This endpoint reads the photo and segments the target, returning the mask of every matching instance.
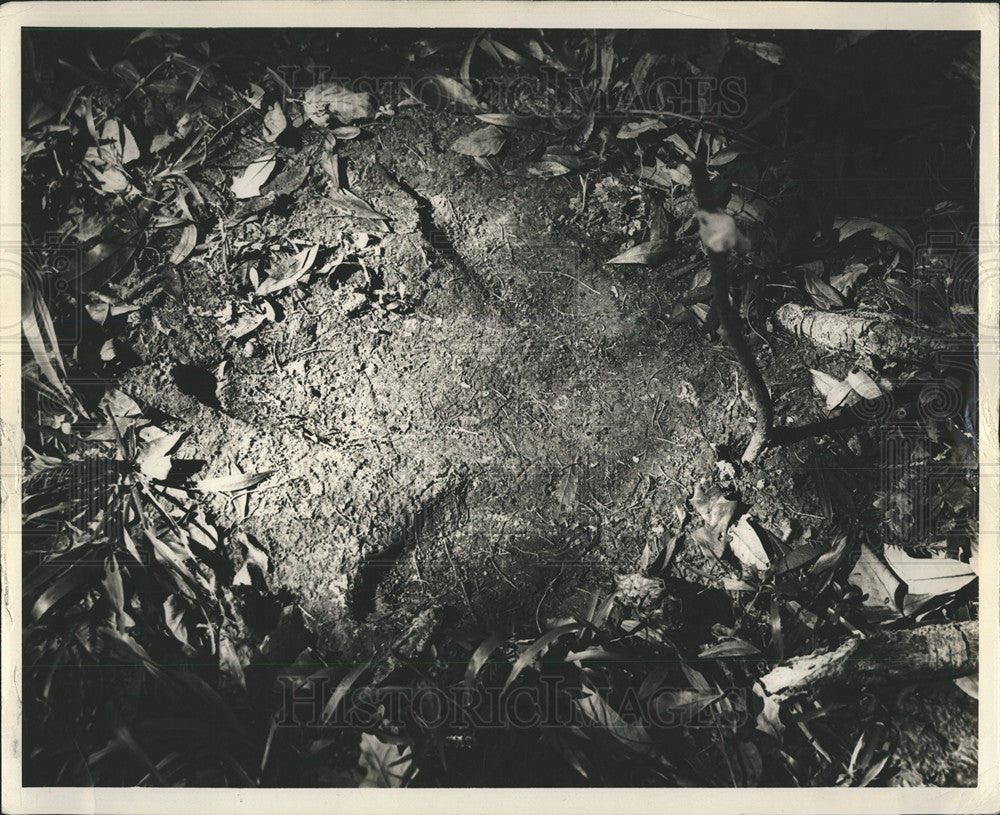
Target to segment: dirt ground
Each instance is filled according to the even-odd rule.
[[[313,244],[357,258],[361,266],[343,265],[290,301],[282,321],[268,324],[249,342],[235,342],[217,314],[235,296],[247,268],[217,256],[183,267],[184,299],[164,299],[152,321],[135,326],[132,344],[145,363],[126,374],[121,387],[175,419],[188,434],[177,456],[212,463],[199,476],[274,470],[270,480],[250,497],[246,518],[238,502],[215,499],[220,522],[249,536],[271,556],[271,588],[287,587],[297,597],[329,648],[352,653],[394,639],[424,609],[436,606],[477,627],[505,632],[579,611],[594,588],[610,586],[615,572],[632,572],[645,545],[668,539],[698,479],[734,477],[745,505],[761,523],[777,532],[784,522],[819,529],[824,521],[810,478],[815,442],[778,449],[748,471],[734,473],[722,460],[736,460],[753,418],[736,367],[691,318],[669,319],[670,305],[691,280],[676,271],[702,255],[696,237],[679,239],[676,256],[658,269],[604,264],[631,242],[647,207],[644,191],[610,176],[547,179],[494,176],[447,146],[474,127],[468,116],[409,111],[382,125],[374,138],[341,145],[352,189],[390,220],[362,220],[340,215],[314,183],[299,191],[295,208],[240,227],[237,244],[280,233],[287,241],[270,247],[279,256]],[[757,349],[785,421],[802,420],[814,402],[807,368],[787,338],[771,337]],[[692,541],[679,553],[680,573],[693,582],[710,583],[719,569]],[[214,399],[210,371],[228,359]]]

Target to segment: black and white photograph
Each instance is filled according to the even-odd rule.
[[[177,790],[215,810],[323,813],[349,804],[358,811],[769,811],[864,811],[989,812],[997,807],[997,5],[962,3],[909,12],[894,4],[401,3],[295,4],[185,3],[15,3],[4,6],[1,235],[3,442],[4,812],[165,812]]]

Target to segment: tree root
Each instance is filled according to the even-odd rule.
[[[835,649],[794,658],[775,668],[759,680],[755,692],[776,702],[799,696],[809,696],[828,687],[861,689],[870,687],[954,678],[976,673],[978,669],[978,621],[930,624],[907,630],[884,631],[866,638],[852,637]]]

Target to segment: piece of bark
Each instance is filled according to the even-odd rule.
[[[794,658],[775,668],[759,680],[758,695],[766,696],[779,703],[793,697],[811,695],[828,687],[849,688],[862,688],[954,678],[978,672],[978,620],[959,623],[936,623],[905,630],[884,631],[866,638],[852,637],[834,649]]]
[[[958,351],[968,346],[968,341],[956,336],[950,336],[904,322],[892,316],[873,312],[829,312],[789,302],[778,309],[776,315],[781,325],[795,335],[805,337],[815,344],[830,349],[877,356],[898,361],[925,360],[936,353]]]

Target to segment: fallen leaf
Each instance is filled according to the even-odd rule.
[[[169,453],[174,449],[185,431],[178,431],[170,434],[165,434],[145,444],[137,458],[136,463],[143,474],[150,478],[165,481],[171,468],[171,461]]]
[[[581,689],[581,697],[575,700],[575,705],[592,723],[601,728],[623,745],[638,753],[646,754],[654,751],[655,747],[646,729],[640,723],[629,723],[602,697],[598,691],[588,685],[584,684]]]
[[[753,691],[763,699],[763,709],[758,715],[756,721],[756,729],[775,738],[780,743],[783,739],[785,727],[780,718],[780,705],[773,697],[768,695],[759,684],[755,684]]]
[[[286,167],[266,185],[263,192],[278,195],[289,195],[297,190],[306,179],[311,169],[307,163],[297,163]]]
[[[845,297],[848,297],[860,278],[866,274],[868,270],[868,265],[861,263],[857,263],[848,265],[843,272],[830,278],[830,285],[832,286]]]
[[[803,267],[803,275],[806,290],[816,307],[821,309],[828,310],[844,307],[844,302],[839,292],[823,280],[815,270],[807,267]]]
[[[737,501],[725,497],[725,493],[716,485],[702,481],[697,484],[691,501],[692,505],[713,532],[720,535],[724,533],[728,527],[737,506]]]
[[[684,139],[678,133],[673,133],[667,137],[667,141],[671,143],[686,156],[691,159],[695,159],[696,158],[695,154]]]
[[[906,585],[909,593],[923,595],[938,596],[955,592],[972,582],[977,576],[970,565],[954,559],[945,557],[915,558],[907,555],[902,547],[885,546],[884,550],[885,558],[893,571]]]
[[[169,260],[171,264],[178,265],[188,257],[195,247],[197,243],[197,227],[194,223],[186,225],[177,244],[172,251]]]
[[[101,133],[101,141],[107,143],[102,146],[102,150],[111,150],[119,163],[126,165],[138,159],[141,155],[136,141],[130,130],[118,120],[110,119],[104,123]]]
[[[649,118],[636,122],[625,123],[619,130],[616,138],[625,140],[634,139],[643,133],[667,129],[667,126],[658,120]]]
[[[549,159],[536,161],[526,165],[525,169],[528,175],[535,177],[548,178],[560,176],[570,172],[569,168],[564,164],[558,161]]]
[[[720,150],[710,158],[708,164],[714,167],[723,166],[732,162],[742,153],[741,149],[734,147],[727,147]]]
[[[733,42],[745,51],[773,64],[778,65],[784,64],[785,60],[785,54],[783,48],[775,43],[764,41],[750,41],[736,37],[734,37]]]
[[[758,535],[749,522],[749,515],[747,514],[741,517],[731,530],[730,547],[733,553],[742,564],[760,571],[766,570],[770,563],[769,558]]]
[[[836,568],[841,562],[847,553],[849,548],[849,536],[845,535],[841,535],[837,539],[833,547],[828,551],[820,556],[812,565],[810,572],[814,574],[820,574],[826,571]]]
[[[278,264],[270,271],[269,276],[260,282],[256,288],[257,294],[263,296],[275,293],[291,286],[299,281],[313,265],[319,249],[317,244],[302,250],[282,264]]]
[[[269,109],[264,117],[263,126],[263,138],[265,142],[272,143],[284,132],[287,127],[288,123],[280,104],[276,101]]]
[[[499,152],[504,145],[506,138],[501,130],[497,126],[489,125],[489,126],[478,129],[467,135],[459,138],[451,145],[451,150],[464,155],[476,157],[487,156],[492,156]]]
[[[569,511],[575,508],[576,504],[576,497],[578,482],[578,478],[575,471],[575,467],[571,466],[563,474],[555,490],[554,496],[564,510]]]
[[[898,603],[898,596],[905,590],[903,584],[891,569],[862,542],[861,547],[861,556],[848,577],[848,582],[858,587],[864,594],[863,605],[872,622],[881,622],[892,619],[899,619],[902,615]]]
[[[180,643],[188,648],[191,648],[186,627],[184,623],[184,617],[188,609],[187,601],[182,595],[172,594],[163,602],[164,618],[167,628]]]
[[[372,219],[385,220],[386,216],[376,211],[366,202],[351,191],[340,188],[331,188],[326,195],[336,209],[344,214],[363,219]]]
[[[306,117],[321,127],[329,126],[332,116],[344,124],[350,124],[356,120],[373,118],[375,110],[374,100],[371,94],[363,92],[353,93],[339,83],[332,82],[314,86],[306,90],[304,95],[303,108]]]
[[[257,109],[261,108],[261,103],[265,93],[264,89],[254,83],[250,83],[249,87],[249,91],[244,93],[243,96],[244,100],[253,107]]]
[[[277,151],[270,151],[249,164],[241,176],[235,177],[231,186],[231,190],[237,199],[242,199],[255,197],[260,194],[260,188],[267,180],[276,166],[275,156]]]
[[[362,788],[397,788],[403,785],[412,761],[412,751],[408,745],[401,751],[396,745],[384,743],[373,735],[362,732],[360,742],[360,755],[358,764],[365,773],[365,777],[361,781],[358,786]]]
[[[538,116],[527,114],[487,113],[485,114],[477,114],[476,118],[485,123],[503,127],[530,130],[535,130],[539,129],[543,122]]]
[[[260,473],[247,475],[239,474],[206,478],[193,484],[198,489],[205,492],[238,492],[251,489],[268,479],[274,473],[273,469]]]
[[[847,376],[846,380],[850,385],[862,398],[870,400],[877,400],[881,398],[883,394],[880,388],[868,374],[863,371],[858,369],[853,369]]]
[[[698,655],[699,659],[714,658],[720,658],[740,656],[753,656],[761,654],[760,650],[750,642],[737,638],[733,638],[705,648]]]
[[[421,80],[418,84],[419,100],[433,108],[439,108],[451,103],[472,110],[479,110],[481,106],[478,100],[469,88],[457,80],[441,75],[432,75]]]
[[[226,680],[225,687],[246,689],[246,682],[242,663],[231,640],[224,635],[219,638],[218,650],[219,668],[222,675]]]
[[[632,247],[624,252],[607,261],[606,264],[641,264],[653,266],[662,262],[676,252],[676,248],[673,242],[668,240],[656,240],[642,243]]]
[[[357,138],[361,133],[361,129],[356,126],[341,126],[343,127],[334,128],[331,132],[331,134],[334,138],[347,141]]]
[[[970,697],[977,700],[979,699],[979,687],[978,678],[974,676],[965,676],[954,679],[954,684]]]
[[[915,315],[919,316],[922,310],[919,297],[914,287],[903,281],[897,278],[889,278],[884,281],[887,292],[901,305]]]
[[[890,243],[907,252],[913,252],[913,242],[908,233],[901,228],[893,228],[865,218],[839,218],[834,220],[834,228],[838,229],[839,239],[842,242],[854,234],[868,232],[878,240]]]

